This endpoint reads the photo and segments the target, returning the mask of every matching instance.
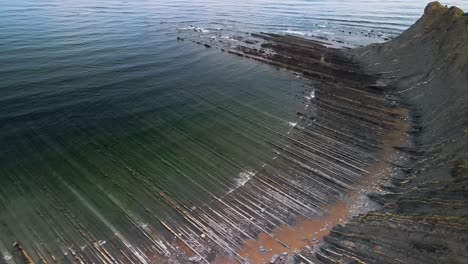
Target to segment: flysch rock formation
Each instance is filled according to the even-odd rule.
[[[158,216],[151,210],[144,208],[153,225],[140,225],[137,216],[124,210],[113,217],[126,220],[116,227],[70,184],[63,185],[84,209],[80,213],[88,215],[98,229],[115,234],[104,241],[96,239],[70,210],[62,210],[76,237],[65,236],[58,226],[52,228],[67,248],[58,248],[49,241],[19,241],[12,245],[0,244],[2,251],[13,253],[8,258],[0,259],[1,263],[277,263],[468,263],[467,183],[468,175],[468,16],[459,9],[444,7],[438,3],[430,3],[420,21],[391,42],[355,49],[336,49],[323,42],[272,34],[254,34],[236,41],[243,44],[193,41],[207,48],[218,48],[236,55],[253,59],[293,71],[299,78],[308,79],[313,83],[294,93],[303,106],[290,123],[289,131],[277,131],[278,118],[266,117],[259,123],[222,105],[216,105],[228,119],[236,122],[239,132],[247,139],[271,146],[275,154],[257,168],[247,170],[231,159],[225,157],[239,172],[233,189],[224,195],[208,192],[204,186],[187,176],[186,185],[210,199],[204,206],[194,207],[188,197],[172,197],[147,181],[144,174],[134,172],[135,177],[142,180],[141,189],[157,196],[157,201],[165,205],[171,217]],[[232,180],[213,177],[213,184],[232,186]],[[207,146],[200,144],[214,155],[221,155]],[[261,115],[252,107],[244,110]],[[177,165],[169,164],[178,172]]]
[[[378,44],[350,51],[350,57],[361,63],[367,73],[383,73],[385,83],[395,88],[395,92],[407,105],[413,118],[414,147],[406,150],[411,157],[410,161],[402,165],[408,174],[404,178],[392,178],[385,194],[374,198],[384,205],[383,209],[356,217],[349,223],[334,228],[314,257],[316,261],[326,263],[468,263],[468,15],[456,7],[446,8],[436,1],[426,7],[424,14],[414,25],[397,38],[385,44]]]
[[[383,208],[352,218],[348,223],[336,225],[320,245],[296,255],[295,261],[307,263],[468,263],[468,64],[468,15],[456,7],[447,7],[433,1],[426,8],[422,17],[411,27],[395,39],[386,43],[346,50],[327,47],[327,43],[288,36],[262,33],[251,35],[268,41],[257,46],[241,45],[228,52],[299,72],[305,77],[320,81],[323,88],[329,84],[359,87],[359,92],[372,92],[408,110],[410,127],[407,131],[412,143],[404,147],[393,147],[394,151],[407,153],[407,158],[391,164],[405,173],[394,173],[382,187],[383,192],[367,193],[368,197],[380,204]],[[374,86],[364,86],[362,81],[371,77],[377,79]],[[338,89],[329,87],[319,90],[324,94],[336,94]],[[345,99],[356,101],[351,94],[346,94]],[[372,101],[360,98],[360,103],[367,104]],[[360,66],[345,67],[356,64]]]

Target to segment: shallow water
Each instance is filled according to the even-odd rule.
[[[54,254],[58,259],[81,247],[92,246],[91,241],[102,244],[116,235],[127,246],[143,239],[135,230],[139,229],[154,242],[173,235],[163,226],[166,222],[176,223],[181,216],[172,208],[181,207],[185,210],[193,210],[223,197],[248,181],[277,154],[273,146],[287,146],[286,137],[297,120],[296,112],[304,108],[302,94],[311,83],[286,72],[279,71],[272,67],[186,42],[175,41],[179,32],[197,27],[209,36],[212,31],[225,36],[261,31],[295,34],[308,37],[320,35],[346,40],[357,45],[381,41],[385,38],[397,35],[415,21],[422,13],[425,1],[278,1],[266,0],[244,1],[119,1],[115,0],[97,1],[26,1],[0,0],[0,252],[8,264],[12,243],[19,242],[32,252],[33,257]],[[137,251],[129,247],[135,256],[152,254],[151,247],[161,247],[153,252],[165,252],[164,247],[155,242]],[[364,38],[363,33],[372,30],[377,34]],[[450,1],[454,5],[467,6],[461,1]]]

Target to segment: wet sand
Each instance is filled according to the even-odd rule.
[[[372,123],[385,128],[385,132],[377,140],[378,149],[375,153],[374,161],[368,167],[364,167],[360,179],[344,195],[339,201],[323,208],[325,214],[315,217],[297,217],[295,224],[289,225],[284,223],[273,229],[272,233],[261,233],[254,239],[245,240],[241,248],[236,252],[241,258],[249,263],[268,263],[272,260],[276,263],[284,263],[290,258],[302,259],[302,254],[312,253],[315,249],[330,232],[333,227],[339,224],[345,224],[351,217],[381,208],[378,204],[367,197],[368,194],[383,192],[382,186],[397,173],[401,173],[398,165],[405,157],[406,153],[397,150],[410,146],[408,131],[410,127],[408,110],[400,106],[394,107],[384,106],[389,102],[385,92],[376,92],[385,89],[380,87],[373,87],[377,90],[361,89],[366,85],[372,85],[378,78],[360,73],[358,68],[351,61],[347,61],[342,54],[343,50],[324,48],[326,43],[306,40],[289,36],[282,36],[271,34],[261,34],[254,36],[266,39],[266,43],[251,45],[240,45],[234,50],[227,50],[232,54],[257,60],[300,73],[298,77],[314,80],[319,80],[324,83],[343,83],[346,88],[342,91],[332,92],[330,99],[328,93],[325,98],[318,97],[320,101],[328,102],[337,99],[345,105],[351,104],[356,113],[368,113]],[[225,257],[216,258],[215,263],[238,263],[241,259]],[[300,113],[301,118],[308,117],[307,112]]]
[[[352,217],[376,208],[370,208],[365,203],[371,201],[365,195],[371,192],[381,192],[381,184],[392,176],[394,167],[390,164],[396,161],[398,157],[403,155],[395,150],[395,147],[404,147],[408,145],[409,138],[407,132],[410,127],[408,120],[408,109],[399,108],[391,111],[397,115],[392,124],[396,129],[384,137],[383,142],[383,148],[378,155],[379,161],[368,168],[368,172],[363,177],[360,183],[356,187],[358,191],[352,191],[348,193],[345,201],[339,202],[325,209],[327,213],[324,217],[308,218],[298,218],[296,224],[292,226],[283,224],[274,229],[274,236],[264,233],[259,234],[255,240],[247,240],[237,253],[250,263],[270,263],[271,260],[276,260],[275,263],[281,263],[294,256],[300,259],[303,252],[309,253],[313,251],[315,247],[321,243],[324,237],[330,234],[330,230],[335,226],[339,224],[346,224],[348,220]],[[214,263],[240,263],[236,260],[228,257],[223,257],[214,261]]]
[[[228,137],[230,147],[224,149],[208,148],[210,156],[198,160],[199,154],[191,143],[183,150],[193,152],[193,169],[204,171],[199,165],[206,162],[221,172],[228,171],[210,158],[235,146],[244,146],[261,143],[264,150],[243,155],[249,162],[253,156],[261,157],[253,168],[236,162],[229,155],[223,159],[232,166],[225,183],[215,174],[207,181],[195,184],[200,191],[182,199],[175,199],[163,191],[148,191],[149,199],[134,199],[139,206],[145,201],[144,214],[155,221],[149,224],[127,209],[113,196],[108,197],[112,203],[93,203],[80,193],[94,191],[94,185],[79,190],[59,177],[58,189],[67,189],[70,200],[56,199],[54,203],[72,228],[54,250],[47,246],[48,238],[36,232],[45,226],[25,229],[28,239],[14,239],[18,244],[0,244],[5,261],[20,263],[80,262],[85,263],[253,263],[273,262],[279,264],[296,262],[315,263],[394,263],[397,259],[409,263],[467,263],[467,219],[468,161],[466,157],[468,147],[466,79],[468,46],[467,15],[457,8],[446,8],[438,3],[431,3],[421,20],[401,36],[386,44],[352,50],[336,49],[323,42],[272,34],[246,34],[259,41],[238,39],[240,45],[227,47],[224,43],[193,41],[205,48],[211,48],[270,64],[282,71],[292,70],[290,77],[308,81],[309,85],[279,87],[284,96],[266,98],[273,108],[285,110],[284,116],[266,115],[256,108],[256,102],[239,102],[241,107],[233,109],[217,101],[213,102],[218,114],[223,111],[227,123],[237,120],[236,130],[245,141]],[[77,201],[100,223],[93,231],[81,223],[86,214],[74,215],[67,209],[70,201]],[[142,191],[133,185],[134,180],[141,180],[148,190],[158,190],[131,166],[145,169],[132,159],[124,174],[130,173],[135,177],[124,183],[135,188],[135,194]],[[97,204],[103,208],[124,208],[118,215],[125,221],[116,226],[99,211]],[[51,237],[60,237],[63,231],[45,214],[39,212],[31,222],[45,221],[52,229]],[[158,210],[145,207],[160,202],[171,208],[171,214],[157,219]],[[228,187],[225,192],[214,193],[205,188],[205,184]],[[287,97],[293,107],[286,109],[277,100]],[[206,202],[191,205],[191,201],[204,194]],[[181,184],[191,180],[191,172],[182,174]],[[73,158],[59,153],[60,161],[73,162]],[[205,104],[211,98],[192,94]],[[79,238],[86,243],[77,243],[67,238]],[[180,173],[179,167],[162,160]],[[37,185],[35,179],[27,184]],[[12,181],[25,179],[12,177]],[[252,129],[253,124],[262,130]],[[43,162],[39,157],[36,166]]]
[[[262,161],[261,169],[253,171],[239,168],[243,181],[234,189],[221,197],[208,193],[211,198],[210,202],[198,207],[189,207],[179,204],[162,192],[158,194],[177,212],[177,217],[159,222],[169,235],[165,237],[167,243],[158,239],[149,228],[139,227],[139,232],[152,241],[151,252],[156,246],[161,252],[160,258],[154,253],[140,253],[128,247],[129,252],[115,252],[116,242],[111,240],[93,243],[97,257],[105,262],[117,258],[122,261],[141,262],[140,257],[151,262],[172,263],[176,262],[211,263],[261,263],[275,260],[279,263],[303,258],[304,262],[336,225],[346,223],[352,216],[377,208],[377,204],[367,198],[366,193],[378,191],[382,179],[391,177],[398,154],[394,147],[404,147],[406,127],[406,115],[388,87],[376,85],[380,76],[364,73],[358,64],[347,57],[344,50],[328,48],[323,43],[301,39],[296,37],[262,34],[263,42],[253,42],[267,53],[252,46],[241,46],[229,51],[236,55],[253,59],[292,71],[297,78],[310,81],[310,85],[305,85],[292,89],[286,86],[298,109],[290,114],[288,120],[274,119],[273,123],[256,123],[279,140],[265,142],[273,152],[271,158]],[[252,121],[220,105],[224,109],[242,121],[244,131],[255,140],[263,137],[248,127]],[[279,132],[268,127],[286,123],[287,129]],[[84,254],[82,260],[87,261]]]
[[[409,132],[412,144],[405,148],[398,148],[397,151],[406,153],[407,159],[396,160],[395,164],[399,171],[397,175],[385,181],[385,193],[372,197],[384,205],[381,209],[353,218],[345,225],[334,228],[318,252],[309,259],[316,263],[468,263],[467,251],[468,223],[466,216],[468,209],[467,195],[468,177],[467,162],[468,144],[466,128],[468,124],[468,98],[466,90],[468,71],[468,27],[468,14],[456,7],[447,7],[437,2],[432,2],[426,8],[422,17],[411,27],[400,36],[388,43],[372,45],[351,51],[354,59],[361,61],[368,73],[380,73],[409,110]],[[389,136],[388,142],[399,143],[399,138]]]
[[[318,217],[315,219],[298,219],[296,225],[292,226],[282,225],[274,229],[274,238],[264,233],[260,234],[256,240],[247,240],[242,248],[238,252],[243,258],[247,259],[249,263],[268,263],[274,255],[279,255],[283,254],[288,257],[303,250],[307,246],[311,247],[318,244],[321,239],[328,234],[330,229],[337,224],[344,223],[348,217],[349,209],[345,202],[341,202],[327,209],[328,212],[326,217]],[[259,247],[265,248],[265,252],[260,252]],[[276,239],[281,240],[284,244],[278,242]]]

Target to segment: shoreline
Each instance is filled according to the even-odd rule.
[[[354,217],[368,212],[382,209],[382,205],[372,201],[370,195],[380,195],[385,192],[382,186],[392,178],[397,168],[394,164],[404,159],[406,154],[397,150],[411,146],[409,133],[410,127],[408,109],[401,107],[389,110],[398,117],[392,121],[396,129],[384,137],[381,150],[376,156],[378,161],[371,165],[363,175],[355,190],[351,190],[346,194],[346,198],[331,205],[325,209],[325,215],[312,218],[300,218],[295,224],[290,226],[283,224],[274,229],[274,237],[264,233],[260,233],[255,240],[247,240],[237,253],[249,263],[295,263],[292,261],[308,261],[308,255],[314,254],[323,242],[323,239],[331,233],[333,227],[337,225],[344,225]],[[212,263],[240,263],[236,260],[224,257],[216,259]]]
[[[468,45],[467,14],[455,7],[445,7],[438,2],[433,2],[428,4],[423,15],[415,24],[392,41],[353,50],[351,57],[360,61],[367,72],[380,73],[386,84],[392,86],[395,94],[410,112],[410,127],[408,132],[412,138],[413,143],[410,147],[396,149],[406,153],[409,159],[397,164],[405,174],[390,178],[386,185],[386,193],[371,197],[383,205],[383,209],[353,218],[346,226],[338,226],[334,228],[317,254],[310,256],[313,261],[320,263],[354,261],[372,263],[466,263],[468,259],[467,253],[468,222],[466,216],[468,209],[467,197],[468,171],[466,167],[468,148],[467,126],[468,126],[466,103],[468,99],[466,87],[468,72]]]
[[[250,136],[246,139],[227,136],[230,147],[248,143],[263,149],[238,152],[246,159],[236,164],[231,156],[222,157],[223,164],[212,159],[225,149],[209,149],[211,155],[191,161],[197,166],[184,172],[161,156],[161,161],[183,177],[180,181],[181,186],[192,180],[191,172],[204,172],[203,161],[215,169],[207,180],[182,186],[195,194],[177,199],[163,188],[148,188],[148,199],[134,198],[145,218],[126,210],[115,197],[109,195],[109,204],[87,199],[79,188],[59,178],[61,187],[70,194],[69,200],[57,201],[57,209],[73,228],[71,233],[62,238],[62,226],[54,227],[47,214],[38,214],[36,220],[43,220],[52,230],[51,237],[60,237],[55,248],[45,244],[48,238],[35,232],[34,227],[24,226],[31,240],[13,236],[16,243],[7,245],[0,244],[4,258],[0,263],[100,262],[111,263],[268,263],[276,264],[311,263],[468,263],[468,13],[433,2],[426,7],[424,14],[413,26],[391,41],[353,49],[337,48],[325,42],[286,35],[262,33],[240,38],[237,46],[212,40],[205,43],[193,39],[196,44],[270,65],[278,70],[291,73],[289,80],[300,79],[302,84],[277,86],[283,92],[267,101],[285,113],[280,116],[260,113],[256,119],[244,114],[255,108],[257,101],[239,104],[234,110],[219,102],[212,105],[213,109],[223,109],[227,123],[237,120],[238,134]],[[96,228],[91,229],[69,211],[70,200],[80,202],[95,218]],[[141,180],[147,188],[156,183],[146,181],[143,173],[124,167],[136,177],[122,181],[138,191],[132,179]],[[112,219],[97,208],[123,210]],[[227,193],[208,189],[204,185],[229,187]],[[157,206],[149,206],[149,202],[171,209],[160,217]],[[184,146],[196,157],[199,153],[190,145]],[[81,238],[85,243],[77,243],[67,238]],[[275,101],[284,97],[287,107]],[[94,190],[92,185],[84,185],[89,193]],[[258,93],[264,96],[271,90],[263,89]],[[219,181],[219,175],[223,175],[226,181]]]
[[[297,223],[291,226],[282,225],[275,228],[273,237],[261,232],[255,240],[247,240],[238,252],[248,263],[295,263],[291,261],[308,261],[308,255],[315,253],[323,242],[323,239],[331,233],[333,227],[337,225],[344,225],[354,217],[372,211],[380,210],[383,206],[372,201],[368,194],[379,195],[384,192],[382,186],[391,179],[394,175],[396,167],[393,164],[404,158],[404,154],[395,149],[409,146],[410,137],[407,133],[410,127],[410,123],[406,121],[409,115],[407,109],[398,108],[393,112],[400,114],[400,118],[395,120],[396,130],[384,138],[383,148],[377,156],[379,161],[370,166],[367,173],[363,175],[362,180],[356,185],[357,189],[348,192],[345,199],[329,206],[326,210],[326,215],[308,219],[298,219]],[[212,263],[240,263],[232,259],[226,258],[221,258],[221,260],[216,260]],[[281,242],[277,241],[278,238]]]
[[[346,136],[340,140],[347,143],[346,149],[354,145],[366,152],[373,153],[368,165],[361,169],[359,180],[348,186],[343,196],[332,202],[324,210],[324,215],[309,218],[299,217],[297,222],[290,225],[284,223],[273,229],[273,233],[259,233],[256,239],[246,239],[237,252],[237,259],[224,256],[216,258],[213,263],[241,263],[245,261],[249,263],[288,263],[300,259],[304,261],[320,247],[324,237],[328,236],[335,225],[344,224],[353,217],[366,212],[379,209],[382,205],[368,198],[386,191],[380,187],[396,173],[402,173],[396,165],[406,153],[396,150],[407,148],[411,145],[408,132],[410,126],[408,110],[399,104],[398,99],[392,98],[392,90],[384,86],[378,86],[379,75],[369,75],[361,71],[355,62],[348,59],[344,49],[337,49],[326,47],[324,42],[302,39],[297,37],[263,33],[251,35],[261,40],[247,40],[245,45],[238,46],[234,49],[219,48],[223,51],[238,56],[252,59],[294,72],[297,77],[312,81],[317,84],[312,86],[313,96],[305,97],[318,107],[313,115],[307,112],[298,112],[299,119],[316,121],[318,116],[346,116],[364,128],[369,130],[370,135],[366,135],[367,131],[363,130],[364,137],[360,139]],[[324,130],[335,133],[340,137],[344,135],[334,128],[318,123],[315,132]],[[307,133],[307,126],[296,125],[295,130]],[[375,138],[370,145],[364,146],[368,137]],[[355,125],[350,127],[350,132],[356,136]],[[340,106],[348,108],[350,112],[341,112]],[[339,147],[332,152],[339,156]],[[194,42],[207,47],[208,43]]]
[[[433,150],[427,151],[427,144],[421,148],[422,135],[422,127],[434,125],[420,120],[430,118],[420,107],[438,100],[426,100],[427,95],[420,92],[433,79],[417,81],[411,74],[407,77],[402,69],[409,68],[408,72],[415,71],[415,67],[411,67],[411,60],[405,58],[401,53],[418,45],[427,46],[437,44],[442,37],[433,34],[456,36],[457,32],[466,37],[466,30],[449,28],[443,33],[436,21],[444,20],[442,28],[452,23],[462,24],[464,13],[460,9],[443,7],[439,2],[433,2],[426,7],[425,14],[417,23],[394,40],[388,42],[350,50],[338,50],[325,48],[323,42],[303,39],[297,37],[263,33],[251,35],[263,39],[266,43],[250,42],[256,45],[240,45],[234,50],[226,50],[231,54],[252,59],[293,71],[299,77],[307,79],[336,82],[343,78],[345,83],[352,86],[363,80],[376,80],[375,85],[370,89],[364,88],[363,91],[376,94],[383,93],[383,97],[375,96],[372,100],[390,99],[396,112],[404,121],[400,124],[396,134],[385,138],[381,154],[383,161],[374,163],[375,168],[369,170],[372,180],[368,181],[373,189],[374,182],[380,182],[380,190],[376,192],[371,191],[366,195],[373,201],[379,204],[382,208],[351,217],[348,223],[335,225],[319,244],[312,251],[309,243],[305,243],[310,247],[295,253],[295,261],[333,263],[341,261],[354,261],[388,263],[392,255],[397,255],[396,251],[385,246],[378,237],[379,232],[393,243],[397,243],[407,232],[411,233],[425,225],[414,222],[414,231],[395,230],[396,238],[391,238],[383,229],[388,228],[392,217],[399,221],[406,221],[404,225],[408,225],[411,218],[418,219],[431,218],[448,220],[446,226],[434,227],[441,230],[455,228],[466,235],[468,225],[465,217],[440,218],[441,212],[450,214],[454,209],[439,209],[435,215],[427,215],[427,212],[412,213],[410,204],[417,202],[414,197],[405,208],[410,216],[387,215],[392,211],[398,210],[400,196],[410,195],[419,189],[417,177],[415,173],[420,174],[421,170],[415,169],[423,164],[426,170],[432,166],[427,160],[438,159]],[[257,242],[248,241],[250,248],[241,252],[254,259],[253,263],[270,262],[269,258],[281,256],[278,248],[275,253],[261,255],[258,250],[265,238],[261,238]],[[424,249],[421,256],[416,255],[410,258],[417,262],[425,258],[447,258],[459,264],[464,257],[455,251],[450,255],[437,251],[432,252]],[[419,246],[418,242],[407,247],[407,251],[421,251],[421,248],[441,247],[447,250],[457,250],[449,237],[440,237],[431,242],[435,245]],[[457,181],[467,182],[455,177],[465,177],[467,161],[450,158],[456,167],[448,167]],[[462,199],[456,206],[456,214],[461,214],[460,209],[468,206],[463,198],[467,191],[458,190],[458,193],[450,194],[451,199]],[[365,229],[369,222],[381,221],[376,234],[369,234],[367,239],[356,232],[369,233]],[[445,55],[441,48],[451,45],[443,41],[439,49],[440,55],[430,54],[424,55],[436,59]],[[425,34],[433,36],[429,44],[414,43]],[[468,46],[463,44],[462,37],[454,40],[452,36],[453,45],[460,50]],[[459,75],[453,78],[458,86],[453,87],[454,92],[463,87],[463,79]],[[364,71],[377,77],[373,78],[355,70],[353,61],[362,66]],[[457,149],[459,158],[467,153],[466,144],[462,139],[462,145]],[[455,135],[464,135],[463,126],[457,126]],[[399,66],[386,67],[385,60]],[[414,90],[418,92],[414,98],[407,95]],[[285,257],[273,263],[286,263]],[[421,56],[417,49],[413,51],[415,57]],[[403,65],[396,56],[406,59]],[[458,111],[468,114],[467,110],[462,107]],[[343,63],[344,67],[335,67],[337,62]],[[403,155],[403,159],[395,158],[394,154]],[[466,100],[467,96],[463,94],[458,100]],[[419,234],[413,238],[417,241],[422,239]],[[363,240],[358,246],[354,237],[359,237],[358,241]],[[391,173],[377,173],[380,171],[398,171]],[[421,69],[431,71],[425,64]],[[461,63],[466,62],[467,58],[462,56]],[[442,62],[454,53],[448,53]],[[466,190],[466,184],[458,187]],[[435,92],[440,86],[431,88]],[[463,238],[456,238],[462,244]],[[375,244],[366,241],[376,240]],[[429,200],[423,203],[435,203]],[[438,120],[442,125],[445,121]],[[406,185],[413,186],[410,190]],[[449,177],[447,184],[451,185]],[[443,98],[448,95],[440,94]],[[398,53],[396,49],[404,51]],[[427,211],[432,212],[430,206]],[[457,222],[450,225],[450,221]],[[442,247],[441,242],[447,246]]]

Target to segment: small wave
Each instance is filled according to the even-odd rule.
[[[293,129],[297,126],[298,122],[288,122],[288,123],[290,127],[290,128],[287,133],[289,135]]]
[[[240,173],[238,178],[236,178],[237,187],[240,187],[245,185],[256,173],[254,171],[250,170],[246,171],[244,171]]]
[[[308,96],[306,96],[304,97],[308,100],[313,100],[311,99],[315,98],[315,90],[312,90]]]
[[[283,30],[282,32],[286,34],[298,35],[303,36],[311,36],[312,33],[308,32],[300,31],[293,30],[287,29],[289,30]]]
[[[239,41],[243,39],[237,36],[234,36],[224,35],[220,37],[223,39],[224,39],[232,41]]]
[[[192,30],[196,32],[205,33],[207,33],[211,31],[207,29],[204,29],[206,28],[191,25],[189,26],[187,26],[179,27],[179,30]]]
[[[297,126],[298,123],[296,122],[288,122],[289,126],[293,128],[296,126]]]
[[[235,179],[236,185],[236,186],[228,191],[221,199],[225,196],[228,195],[237,189],[245,185],[249,180],[253,178],[256,174],[257,173],[252,170],[246,170],[244,171],[239,173],[238,177]]]

